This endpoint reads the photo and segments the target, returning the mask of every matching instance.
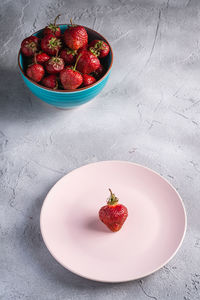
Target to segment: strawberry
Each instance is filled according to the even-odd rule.
[[[105,71],[104,67],[101,65],[100,65],[98,69],[97,69],[91,74],[97,79],[99,79],[104,75]]]
[[[88,86],[96,82],[96,79],[92,76],[85,74],[83,74],[83,86]]]
[[[44,35],[52,34],[56,35],[54,36],[58,38],[61,36],[61,32],[60,27],[56,25],[56,23],[57,19],[61,16],[59,15],[55,18],[54,23],[50,23],[49,25],[45,27],[44,31]]]
[[[84,46],[78,49],[77,54],[79,54],[85,50],[88,50],[88,44],[85,44]]]
[[[61,48],[62,44],[61,45],[61,40],[55,37],[56,36],[52,34],[48,34],[43,37],[41,41],[41,47],[43,51],[50,55],[56,55],[57,53]]]
[[[64,88],[64,89],[68,89],[72,90],[77,88],[82,84],[83,80],[83,78],[81,74],[77,71],[67,67],[68,68],[66,68],[60,72],[60,79],[62,84]]]
[[[80,58],[80,55],[79,55],[74,66],[70,67],[69,66],[64,69],[60,72],[60,79],[62,84],[64,88],[64,89],[68,89],[72,90],[77,88],[82,84],[83,80],[83,78],[81,74],[77,71],[76,70],[77,63]]]
[[[100,64],[100,62],[98,58],[93,54],[89,51],[88,50],[84,50],[81,52],[81,56],[78,62],[77,66],[77,70],[84,74],[89,74],[95,71],[99,68]]]
[[[42,64],[49,60],[50,58],[51,57],[47,54],[43,52],[39,52],[36,56],[36,59],[38,63]]]
[[[77,52],[76,50],[71,50],[73,49],[65,48],[67,49],[63,49],[60,54],[60,56],[64,61],[67,64],[72,64],[74,63],[76,58]]]
[[[107,205],[103,206],[99,211],[99,217],[102,222],[112,231],[115,232],[120,230],[126,219],[128,215],[128,211],[126,207],[124,205],[120,204],[118,204],[118,198],[114,195],[110,189],[109,190],[111,195],[107,202]]]
[[[41,83],[46,87],[53,89],[57,89],[58,85],[57,79],[55,74],[51,74],[53,75],[49,75],[45,77],[44,77]]]
[[[102,40],[93,40],[89,45],[88,47],[91,52],[95,55],[100,58],[102,58],[108,55],[110,50],[109,45],[107,43]]]
[[[38,64],[36,58],[36,57],[35,55],[34,62],[34,63],[28,67],[26,72],[27,76],[36,82],[40,82],[42,79],[45,73],[45,71],[42,65]]]
[[[70,20],[71,23],[65,31],[64,34],[64,39],[66,46],[74,50],[78,50],[80,48],[84,46],[88,43],[88,35],[86,30],[83,26],[77,25],[72,24],[72,20]]]
[[[56,74],[58,73],[64,69],[64,60],[61,58],[57,56],[54,56],[50,58],[45,64],[45,68],[47,73],[52,74]]]
[[[27,38],[22,41],[21,46],[21,50],[24,55],[28,57],[34,56],[34,55],[38,50],[39,43],[39,39],[35,36],[31,36]]]

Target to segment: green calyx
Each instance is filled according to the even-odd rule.
[[[60,58],[56,56],[57,57],[52,57],[51,60],[51,64],[60,64],[61,62],[60,63]]]
[[[68,48],[67,50],[66,48],[66,53],[68,54],[72,54],[74,57],[77,53],[77,50],[73,50]]]
[[[105,48],[103,46],[103,41],[98,41],[94,46],[89,48],[90,52],[92,52],[95,56],[99,57],[97,56],[100,56],[100,51]]]
[[[48,27],[50,29],[54,32],[58,31],[59,29],[59,28],[56,24],[57,19],[60,17],[60,13],[58,16],[57,15],[54,21],[54,23],[49,24]]]
[[[100,55],[100,51],[95,49],[94,47],[90,47],[89,50],[91,53],[97,57]]]
[[[27,42],[25,46],[26,47],[31,49],[35,51],[37,48],[36,43],[34,42],[29,42],[31,43]]]
[[[48,27],[51,31],[55,33],[55,32],[59,30],[59,27],[58,26],[53,24],[49,24]]]
[[[118,203],[119,199],[112,193],[111,189],[109,189],[110,193],[110,196],[107,202],[108,205],[116,205]]]
[[[61,47],[61,40],[56,38],[57,37],[52,37],[49,41],[49,48],[53,49],[56,48]]]
[[[103,41],[99,41],[94,45],[94,49],[101,50],[103,46]]]

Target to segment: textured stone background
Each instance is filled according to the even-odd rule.
[[[200,300],[200,187],[199,183],[200,167],[200,35],[200,2],[196,0],[172,0],[110,1],[106,0],[84,1],[73,0],[69,1],[37,1],[25,0],[17,1],[1,0],[0,5],[1,26],[0,39],[1,44],[0,59],[0,229],[0,299],[37,299],[41,300],[74,299],[162,299]],[[86,280],[71,273],[58,264],[48,252],[42,240],[39,227],[39,216],[42,203],[47,192],[58,179],[73,169],[91,162],[110,159],[127,160],[145,165],[157,171],[170,181],[183,197],[188,216],[188,229],[183,245],[173,260],[163,268],[151,276],[138,281],[120,284],[105,284]],[[25,86],[19,74],[17,63],[17,53],[22,39],[44,26],[59,13],[63,13],[59,23],[67,23],[71,16],[75,23],[81,23],[102,33],[110,42],[114,49],[114,64],[110,80],[103,92],[92,102],[75,110],[65,111],[57,110],[46,105],[34,97]]]

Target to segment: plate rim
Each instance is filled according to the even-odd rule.
[[[40,231],[45,245],[47,249],[55,260],[62,266],[66,269],[75,274],[79,276],[88,280],[105,283],[112,283],[129,282],[134,280],[138,280],[142,278],[146,277],[158,271],[159,270],[172,260],[179,250],[182,244],[186,234],[187,226],[187,215],[185,206],[183,201],[179,193],[171,183],[165,177],[161,175],[156,171],[146,166],[133,162],[126,160],[102,160],[104,161],[91,162],[93,163],[85,164],[83,165],[70,171],[59,179],[51,188],[48,192],[46,196],[43,201],[40,213]],[[152,271],[147,273],[142,276],[134,278],[122,280],[101,280],[97,278],[93,278],[88,276],[86,276],[76,271],[62,263],[52,252],[47,245],[47,243],[44,236],[42,226],[42,214],[44,209],[44,205],[48,197],[48,196],[54,187],[62,180],[67,176],[80,169],[91,165],[94,165],[102,163],[111,163],[109,162],[116,163],[123,163],[136,166],[147,170],[152,173],[156,174],[157,176],[162,178],[173,190],[177,195],[180,201],[184,214],[184,229],[182,237],[178,245],[178,246],[174,252],[163,264],[156,268]]]

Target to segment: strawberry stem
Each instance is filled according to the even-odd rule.
[[[56,23],[57,19],[62,15],[58,14],[60,15],[57,15],[54,21],[54,26],[56,26]]]
[[[37,64],[36,53],[34,55],[34,63]]]
[[[110,195],[110,196],[107,202],[108,205],[116,205],[118,203],[119,199],[113,194],[111,189],[109,187]]]
[[[75,64],[73,68],[74,72],[76,70],[77,64],[82,54],[81,52],[76,60]]]
[[[77,25],[73,24],[72,19],[70,19],[70,25],[68,26],[73,27],[77,27]]]
[[[54,88],[54,90],[58,89],[58,80],[56,78],[56,84]]]

